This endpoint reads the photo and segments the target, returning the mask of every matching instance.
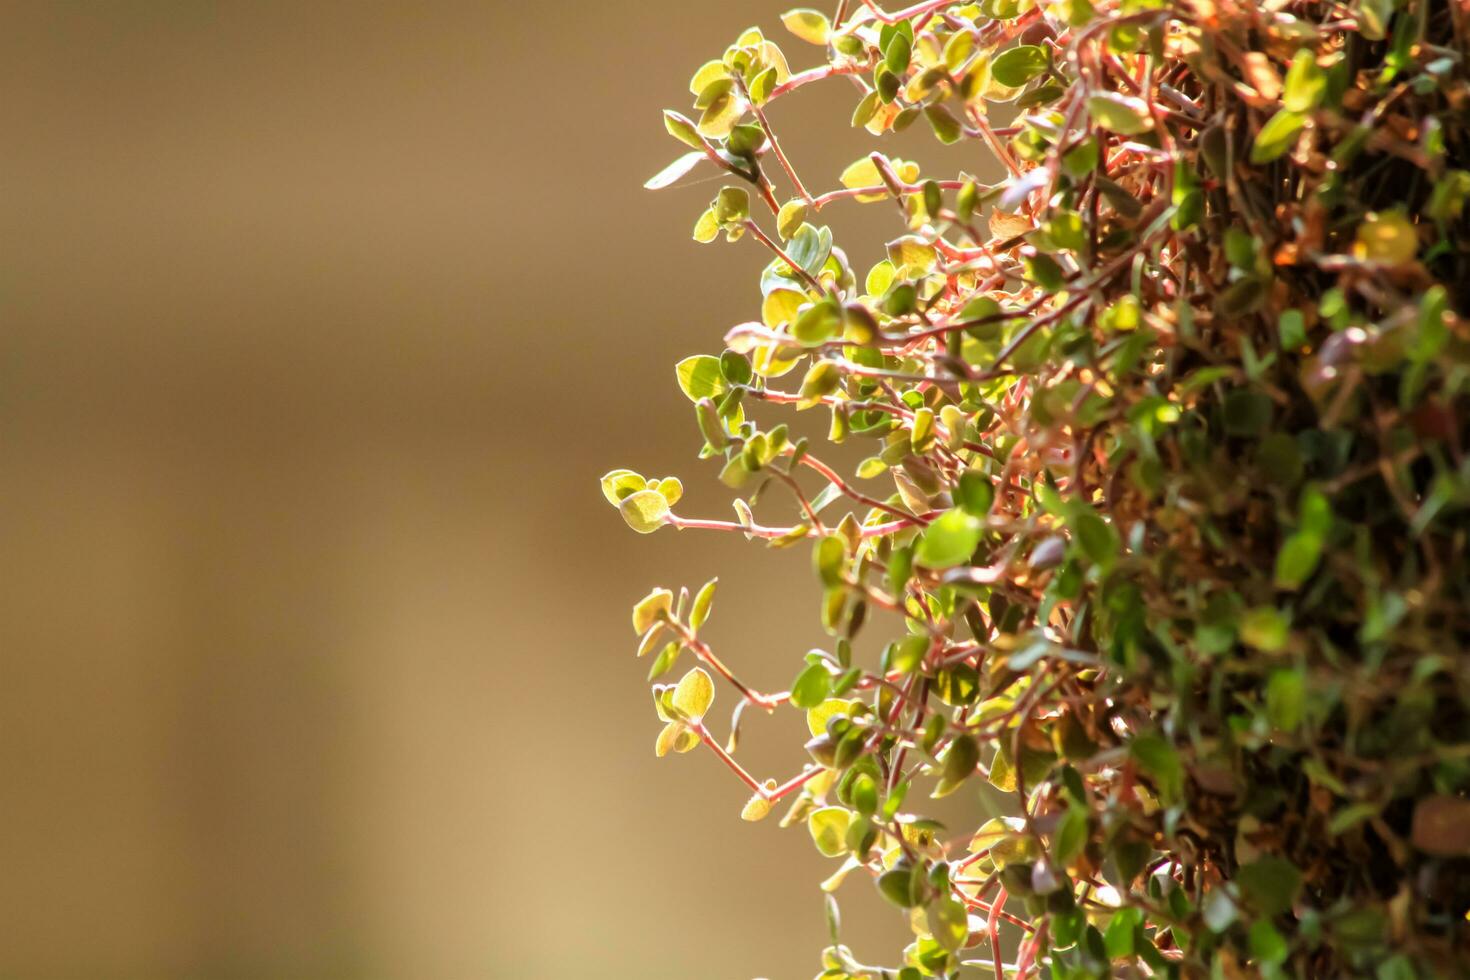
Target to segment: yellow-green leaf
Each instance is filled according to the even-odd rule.
[[[712,579],[704,585],[696,595],[689,617],[689,623],[692,628],[697,630],[708,619],[718,579]]]
[[[834,717],[846,713],[855,702],[847,700],[833,698],[824,701],[806,712],[806,718],[809,729],[813,736],[819,736],[826,733],[828,721]]]
[[[646,488],[647,484],[644,478],[631,470],[623,469],[616,469],[604,475],[601,479],[601,489],[609,503],[618,506],[622,500],[631,494]]]
[[[759,794],[755,794],[746,803],[740,814],[742,820],[749,822],[754,822],[762,820],[771,812],[772,806],[771,802]]]
[[[687,728],[680,722],[676,720],[668,722],[657,736],[655,746],[656,756],[661,758],[668,754],[671,750],[675,750],[683,735],[688,733]]]
[[[883,180],[877,167],[871,159],[865,157],[851,164],[844,170],[839,179],[842,185],[847,189],[868,188],[881,188],[876,192],[856,196],[857,202],[868,203],[880,201],[888,196]]]
[[[768,327],[774,329],[792,321],[807,298],[801,293],[792,289],[775,289],[765,296],[761,310],[762,322]]]
[[[1302,113],[1311,111],[1319,104],[1326,91],[1327,76],[1317,64],[1314,52],[1308,48],[1303,48],[1296,53],[1286,75],[1282,99],[1283,106],[1290,111]]]
[[[669,110],[665,110],[663,116],[666,129],[671,135],[690,146],[700,150],[704,147],[704,143],[700,136],[694,123],[679,113]]]
[[[1281,156],[1291,148],[1307,121],[1305,115],[1283,108],[1262,126],[1250,151],[1249,158],[1251,163],[1256,164],[1269,162]]]
[[[704,64],[694,73],[689,86],[690,92],[696,96],[703,92],[713,83],[720,80],[730,78],[730,71],[721,60],[712,60]]]
[[[934,245],[916,236],[906,236],[887,244],[887,254],[890,261],[899,274],[907,278],[918,278],[933,269],[937,261],[937,251]]]
[[[672,608],[673,595],[669,589],[658,588],[651,592],[634,606],[632,613],[632,624],[635,633],[641,635],[648,631],[653,625],[663,620]]]
[[[710,677],[702,668],[696,667],[686,673],[678,683],[674,691],[672,701],[675,708],[688,718],[695,719],[702,717],[708,709],[714,697],[714,688]]]
[[[625,497],[619,505],[619,509],[627,524],[636,532],[645,534],[654,532],[666,523],[670,510],[668,500],[661,494],[653,490],[642,490]]]
[[[666,477],[650,485],[649,489],[655,490],[663,496],[671,506],[677,503],[682,496],[683,491],[682,482],[675,477]]]
[[[676,366],[676,378],[681,389],[692,402],[704,397],[716,397],[724,393],[727,386],[720,365],[720,358],[709,355],[696,355],[681,360]]]
[[[695,225],[692,236],[694,240],[702,244],[713,242],[718,236],[720,228],[718,219],[713,208],[705,210]]]
[[[1045,71],[1050,60],[1045,49],[1032,45],[1021,45],[1012,48],[997,56],[991,64],[991,76],[999,83],[1011,88],[1019,88]]]
[[[787,202],[781,207],[777,217],[777,229],[783,240],[789,240],[804,223],[808,212],[807,204],[798,199],[794,199]]]
[[[1147,105],[1142,99],[1113,92],[1099,92],[1088,97],[1087,106],[1092,118],[1101,126],[1121,135],[1137,135],[1152,129],[1154,124]]]
[[[1370,213],[1357,229],[1354,253],[1361,258],[1390,265],[1400,265],[1413,261],[1417,253],[1419,244],[1415,227],[1402,212],[1392,211],[1380,213]]]
[[[808,817],[808,829],[818,850],[826,857],[838,857],[846,851],[845,838],[851,819],[851,812],[839,806],[828,806],[813,811]]]
[[[812,44],[825,45],[830,34],[831,25],[827,17],[819,11],[806,8],[797,8],[782,14],[782,22],[791,33],[800,39]]]

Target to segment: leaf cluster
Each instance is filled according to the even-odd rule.
[[[820,977],[1374,976],[1387,980],[1462,974],[1470,952],[1470,306],[1469,13],[1444,0],[1186,0],[928,0],[897,11],[842,0],[833,16],[800,8],[782,21],[818,64],[793,73],[780,46],[753,28],[693,75],[693,114],[666,113],[666,129],[691,150],[649,183],[659,188],[711,167],[730,179],[695,223],[696,241],[753,241],[769,254],[752,320],[731,327],[720,350],[682,360],[676,374],[722,482],[737,494],[734,521],[678,516],[679,482],[614,470],[602,489],[635,530],[733,531],[775,547],[810,546],[828,648],[807,653],[785,690],[764,695],[741,682],[700,636],[715,591],[652,593],[633,614],[654,681],[686,654],[700,662],[676,686],[655,686],[660,754],[707,746],[753,793],[741,816],[760,820],[789,798],[783,825],[805,825],[818,851],[839,864],[823,884],[832,934]],[[872,151],[813,194],[767,120],[765,105],[817,82],[855,88],[851,125],[881,136],[919,123],[944,144],[969,141],[994,159],[1003,180],[923,175],[920,164]],[[865,965],[842,940],[836,895],[863,877],[913,925],[913,942],[886,966]],[[800,771],[784,783],[752,777],[735,758],[743,713],[801,710],[811,730]],[[897,211],[892,241],[855,243],[877,259],[861,270],[819,218],[825,208],[872,204]],[[847,473],[776,417],[784,410],[824,412],[829,442],[862,444],[865,458]],[[715,740],[705,722],[717,681],[737,691],[729,741]],[[975,800],[973,823],[942,826],[925,801],[955,794]],[[754,510],[768,487],[790,499],[782,522],[761,524]],[[1003,815],[982,806],[981,780],[1014,801]],[[876,661],[853,654],[862,631],[881,640]]]

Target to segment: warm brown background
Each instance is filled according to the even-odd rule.
[[[779,34],[779,3],[250,3],[41,0],[0,6],[0,767],[0,976],[9,978],[340,977],[782,980],[813,975],[825,931],[816,883],[830,868],[800,832],[739,823],[742,789],[708,757],[652,758],[657,725],[633,649],[626,608],[651,586],[723,577],[713,636],[758,686],[781,687],[821,637],[805,550],[776,556],[719,536],[633,536],[599,497],[596,476],[619,464],[686,478],[690,513],[729,516],[714,464],[696,462],[694,424],[670,366],[756,313],[756,245],[696,247],[687,230],[718,183],[651,195],[638,185],[681,150],[661,132],[657,109],[687,105],[686,78],[752,22]],[[868,143],[846,127],[853,89],[838,81],[772,111],[798,164],[824,187]],[[902,924],[853,882],[848,934],[860,954],[880,959],[901,944]],[[763,775],[795,771],[798,723],[752,725],[747,752]],[[887,207],[837,217],[838,229],[895,228]],[[879,256],[877,239],[851,251],[863,269]],[[810,65],[816,52],[792,40],[792,60]]]

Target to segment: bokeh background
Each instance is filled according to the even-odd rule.
[[[683,150],[663,133],[657,110],[688,105],[687,77],[752,23],[782,36],[776,2],[387,3],[35,0],[0,6],[0,912],[0,978],[572,978],[702,980],[811,977],[826,933],[817,881],[832,869],[800,831],[739,822],[743,789],[705,754],[654,760],[655,720],[626,611],[649,587],[722,580],[710,637],[757,687],[784,687],[807,648],[823,643],[806,549],[774,554],[725,535],[631,534],[597,491],[597,476],[616,465],[685,479],[689,515],[730,516],[714,463],[695,460],[696,430],[671,365],[757,312],[758,247],[692,244],[688,231],[718,182],[650,194],[639,185]],[[808,182],[825,187],[872,142],[845,124],[857,95],[838,80],[772,107],[773,120]],[[859,882],[845,888],[846,937],[862,957],[889,958],[907,931]],[[743,753],[760,774],[785,777],[800,767],[800,719],[749,724]],[[862,269],[897,230],[890,208],[847,209],[831,219]],[[935,155],[933,139],[911,132],[883,148]],[[794,39],[784,45],[798,68],[818,55]]]

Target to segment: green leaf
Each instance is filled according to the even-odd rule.
[[[636,532],[645,534],[654,532],[666,523],[670,510],[667,498],[653,490],[641,490],[624,498],[619,505],[619,509],[627,524]]]
[[[649,682],[666,673],[672,668],[683,648],[678,641],[671,641],[664,647],[651,663],[647,678]]]
[[[839,535],[831,534],[822,538],[815,544],[813,552],[813,567],[824,586],[830,588],[842,584],[842,573],[847,557],[845,540]]]
[[[1300,670],[1276,670],[1271,673],[1266,686],[1266,702],[1267,716],[1273,728],[1287,733],[1294,732],[1300,725],[1303,717],[1305,700],[1305,678]]]
[[[808,212],[808,205],[797,198],[784,203],[777,214],[777,230],[783,240],[790,240],[804,223]]]
[[[687,751],[687,739],[693,735],[684,724],[676,720],[670,720],[656,737],[655,751],[657,757],[662,758],[671,751]]]
[[[1319,562],[1323,544],[1321,535],[1301,529],[1288,537],[1277,554],[1274,576],[1276,586],[1281,589],[1294,590],[1300,587],[1315,570]]]
[[[910,546],[894,549],[889,562],[886,582],[890,590],[897,596],[902,596],[912,572],[914,549]]]
[[[881,894],[892,903],[900,908],[912,908],[920,903],[920,894],[913,868],[900,866],[881,875],[877,880],[877,886]]]
[[[705,584],[696,595],[689,617],[689,624],[692,629],[697,630],[706,622],[710,613],[718,578],[714,578]]]
[[[702,244],[706,244],[712,242],[718,237],[720,228],[718,220],[713,209],[711,208],[705,210],[697,221],[692,234],[693,239]]]
[[[766,142],[767,136],[763,128],[755,124],[743,124],[733,126],[725,146],[729,153],[753,161]]]
[[[812,407],[819,403],[821,399],[835,391],[841,385],[842,375],[840,369],[834,361],[822,360],[813,365],[804,376],[799,389],[801,400],[797,406],[798,410]]]
[[[693,75],[689,84],[689,92],[697,97],[702,93],[712,84],[717,81],[730,78],[731,74],[729,69],[722,60],[711,60],[702,65]]]
[[[984,527],[982,520],[961,509],[952,509],[939,516],[922,533],[915,550],[915,560],[917,564],[933,569],[946,569],[963,564],[970,559],[982,538]]]
[[[1418,239],[1415,227],[1403,213],[1395,210],[1381,213],[1370,212],[1357,229],[1354,254],[1369,261],[1393,265],[1401,265],[1414,260],[1418,250]]]
[[[888,70],[896,75],[902,75],[908,67],[912,56],[912,43],[909,37],[902,33],[895,33],[884,52],[884,65]]]
[[[961,124],[949,110],[941,104],[932,103],[924,107],[925,117],[935,135],[942,144],[949,145],[958,142],[963,136],[963,128]]]
[[[749,359],[745,356],[734,351],[728,350],[721,354],[719,360],[721,375],[731,385],[748,385],[752,381],[753,373]]]
[[[967,734],[960,734],[952,740],[945,754],[939,782],[932,794],[933,798],[940,798],[951,793],[976,771],[979,761],[979,748],[974,738]]]
[[[609,503],[617,506],[628,496],[647,487],[647,481],[640,475],[628,469],[616,469],[604,475],[601,479],[601,489]]]
[[[1068,808],[1058,826],[1053,838],[1051,850],[1054,863],[1060,868],[1066,868],[1082,853],[1087,841],[1089,829],[1088,815],[1085,807],[1074,804]]]
[[[1135,952],[1135,936],[1138,930],[1143,924],[1143,915],[1141,910],[1135,907],[1118,909],[1113,916],[1104,935],[1104,943],[1109,959],[1117,961],[1131,958]]]
[[[672,591],[660,588],[654,590],[634,606],[632,613],[632,621],[634,632],[641,635],[648,631],[654,624],[662,621],[672,608]]]
[[[681,360],[676,366],[676,376],[680,388],[692,402],[704,397],[713,397],[723,394],[727,389],[719,358],[709,355],[696,355]]]
[[[805,8],[799,8],[788,11],[781,15],[782,22],[791,33],[800,39],[812,44],[825,45],[830,35],[831,26],[827,17],[819,11]]]
[[[1375,980],[1421,980],[1421,976],[1414,966],[1412,961],[1407,954],[1397,953],[1380,963],[1375,973]]]
[[[1262,126],[1250,151],[1249,158],[1251,163],[1258,164],[1269,162],[1278,158],[1288,151],[1294,144],[1299,134],[1306,124],[1307,117],[1284,107]]]
[[[905,236],[887,244],[887,256],[894,268],[902,275],[908,278],[917,278],[933,269],[937,261],[937,251],[934,245],[916,236]]]
[[[1046,50],[1038,46],[1030,45],[1021,45],[1002,52],[991,64],[991,77],[1008,88],[1018,88],[1046,71],[1050,60]]]
[[[832,718],[846,713],[852,706],[854,702],[841,699],[831,698],[806,711],[806,720],[810,731],[813,736],[821,736],[827,733],[827,722]]]
[[[693,122],[677,112],[665,110],[663,114],[664,123],[667,130],[671,135],[694,148],[702,150],[705,144]]]
[[[836,857],[846,852],[845,837],[852,818],[852,813],[843,807],[829,806],[812,811],[807,818],[808,829],[817,848],[825,857]]]
[[[1260,964],[1276,966],[1285,962],[1289,954],[1289,948],[1286,941],[1269,920],[1258,920],[1250,927],[1248,940],[1253,958]]]
[[[791,326],[791,334],[794,339],[806,346],[817,346],[835,338],[842,330],[842,321],[838,309],[834,303],[824,300],[807,307],[799,313]]]
[[[927,911],[929,929],[934,938],[946,949],[952,952],[956,952],[961,949],[970,936],[966,905],[952,897],[943,897],[929,906]]]
[[[713,701],[714,690],[711,678],[702,668],[696,667],[685,674],[678,683],[673,693],[672,700],[673,706],[688,719],[700,719],[707,711]]]
[[[717,219],[724,225],[742,222],[749,214],[749,194],[741,187],[726,187],[719,190],[713,206]]]
[[[1282,98],[1284,109],[1299,113],[1306,113],[1317,107],[1325,94],[1328,76],[1317,65],[1315,53],[1311,48],[1301,48],[1295,55],[1285,77]]]
[[[1080,253],[1086,246],[1087,240],[1082,216],[1073,210],[1059,209],[1054,211],[1045,226],[1047,234],[1057,247]],[[1121,327],[1116,324],[1110,324],[1110,329],[1132,329],[1132,327]],[[1133,304],[1136,310],[1136,299]],[[1133,299],[1130,295],[1127,299]]]
[[[917,455],[921,455],[930,451],[933,447],[936,439],[934,426],[935,422],[933,410],[926,407],[915,410],[911,433],[911,449]]]
[[[1280,857],[1268,855],[1238,869],[1237,880],[1246,899],[1264,915],[1273,916],[1288,911],[1294,902],[1301,885],[1302,874],[1294,865]]]
[[[1089,508],[1077,513],[1071,522],[1077,542],[1083,554],[1094,564],[1105,571],[1111,568],[1116,559],[1120,546],[1119,538],[1115,529]]]
[[[1003,792],[1013,792],[1017,789],[1018,783],[1009,739],[1002,739],[997,747],[997,751],[989,763],[989,775],[988,780],[990,784]]]
[[[1144,772],[1152,778],[1158,789],[1161,800],[1168,806],[1180,801],[1183,797],[1184,779],[1183,766],[1173,745],[1160,735],[1153,733],[1146,733],[1135,738],[1129,745],[1129,752]]]
[[[682,482],[678,478],[670,476],[649,484],[648,489],[655,490],[663,496],[671,507],[679,502],[682,496],[683,490]]]
[[[770,812],[772,808],[771,802],[759,794],[755,794],[747,801],[740,814],[741,819],[748,822],[757,822],[765,818]]]
[[[902,673],[911,673],[917,670],[930,647],[929,637],[919,634],[913,634],[891,645],[886,669],[896,670]]]
[[[787,252],[806,273],[814,276],[818,274],[829,258],[832,250],[832,235],[830,229],[824,226],[819,228],[804,223],[791,238]]]
[[[831,689],[831,675],[823,664],[810,664],[799,674],[793,683],[790,695],[790,701],[793,706],[804,710],[816,708],[826,699]]]
[[[1093,119],[1102,127],[1120,135],[1139,135],[1152,129],[1154,124],[1147,105],[1142,99],[1113,92],[1101,92],[1088,96],[1087,107]]]
[[[1242,617],[1239,628],[1239,633],[1242,640],[1250,646],[1267,653],[1276,653],[1284,649],[1289,639],[1290,624],[1286,617],[1277,609],[1270,607],[1259,607],[1249,611]]]

